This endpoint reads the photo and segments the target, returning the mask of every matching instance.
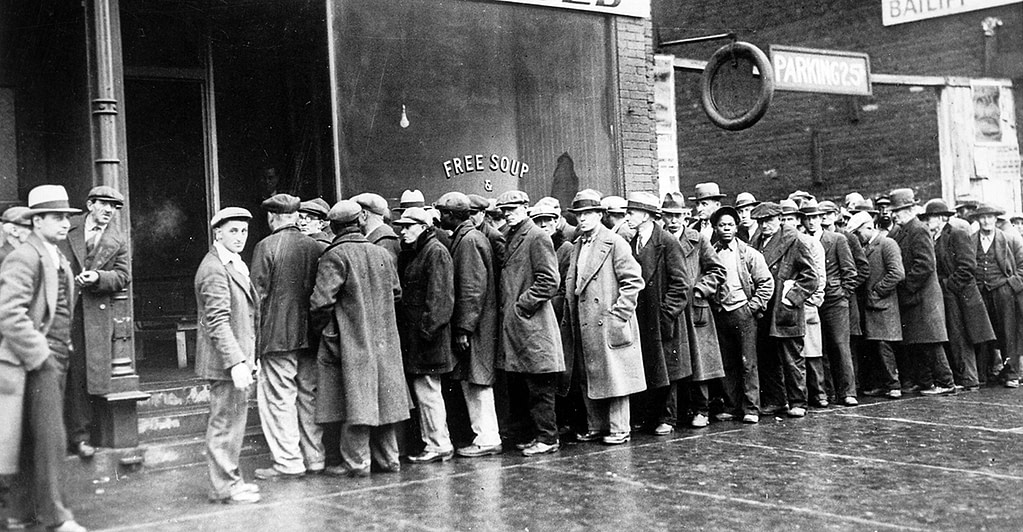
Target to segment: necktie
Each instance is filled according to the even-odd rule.
[[[87,249],[87,253],[91,254],[96,245],[103,230],[103,227],[96,225],[91,228],[86,243]]]

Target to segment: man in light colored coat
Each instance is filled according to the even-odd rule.
[[[633,256],[626,241],[602,225],[601,218],[604,209],[600,204],[600,193],[591,189],[578,192],[573,200],[571,210],[578,217],[579,229],[566,279],[566,308],[561,333],[565,352],[574,357],[573,372],[578,370],[587,414],[588,432],[577,437],[581,441],[592,441],[600,437],[608,446],[629,442],[631,430],[629,395],[646,389],[639,329],[635,314],[638,295],[645,285],[641,268]],[[657,209],[656,197],[651,205]]]
[[[194,280],[198,314],[196,361],[196,375],[210,382],[210,412],[206,437],[209,480],[209,497],[211,501],[229,504],[246,504],[260,501],[258,486],[244,482],[239,466],[248,410],[248,389],[253,383],[258,313],[248,268],[239,255],[246,245],[250,215],[246,209],[228,206],[215,214],[210,223],[214,239],[213,245],[200,264]]]

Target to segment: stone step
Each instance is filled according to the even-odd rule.
[[[207,405],[209,401],[209,385],[204,381],[195,380],[176,383],[160,383],[156,385],[144,386],[142,390],[152,395],[149,399],[138,404],[138,410],[140,414],[199,405]]]
[[[205,434],[208,420],[209,409],[208,405],[197,404],[176,408],[166,408],[160,411],[141,412],[138,419],[139,440],[145,442],[167,438],[196,436],[200,437]],[[256,400],[249,400],[247,426],[258,428],[260,424]]]

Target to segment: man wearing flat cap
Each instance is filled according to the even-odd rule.
[[[31,221],[23,217],[29,208],[22,206],[16,206],[6,209],[0,219],[2,223],[2,232],[0,236],[3,242],[0,246],[0,265],[11,252],[22,244],[32,232]]]
[[[1023,250],[1016,239],[1010,238],[996,227],[997,218],[1005,212],[988,204],[981,204],[971,214],[972,220],[978,224],[979,230],[971,236],[972,246],[976,251],[977,263],[974,271],[997,341],[986,343],[987,349],[982,350],[978,372],[986,377],[988,370],[988,361],[992,359],[990,350],[996,347],[1000,350],[1003,368],[998,377],[1006,387],[1015,388],[1019,387],[1019,359],[1022,349],[1020,337],[1023,333],[1016,304],[1017,298],[1023,297]]]
[[[316,422],[340,427],[340,438],[333,443],[340,448],[327,449],[328,453],[339,453],[339,463],[328,468],[329,472],[359,477],[369,476],[373,462],[380,472],[400,471],[397,425],[408,419],[410,407],[395,310],[396,302],[401,299],[401,289],[394,260],[388,251],[369,242],[360,229],[360,216],[363,209],[354,201],[344,199],[333,206],[328,214],[335,239],[319,260],[315,287],[310,303],[314,330],[321,335],[318,354],[319,373],[316,408]]]
[[[333,239],[333,235],[330,231],[327,217],[330,207],[324,199],[320,198],[315,198],[312,200],[302,201],[299,206],[297,226],[301,232],[317,241],[324,249],[330,244]]]
[[[309,300],[314,285],[318,259],[323,249],[316,241],[302,234],[298,227],[300,199],[287,194],[277,194],[261,202],[272,233],[256,244],[252,257],[251,274],[260,320],[257,354],[261,361],[257,391],[257,396],[262,429],[271,452],[272,467],[255,469],[255,478],[262,480],[300,477],[308,471],[316,473],[324,469],[324,451],[322,445],[322,431],[314,421],[317,369],[309,332]]]
[[[357,203],[361,208],[358,221],[360,229],[370,243],[383,248],[389,252],[396,261],[401,248],[400,239],[391,226],[386,223],[388,217],[387,202],[382,196],[374,193],[362,193],[352,197],[351,201]]]
[[[470,218],[473,222],[475,228],[485,235],[490,243],[492,251],[492,256],[494,264],[495,282],[495,286],[500,286],[500,269],[503,262],[506,245],[505,235],[497,228],[487,221],[487,213],[491,205],[491,200],[475,194],[469,194],[470,206]],[[495,209],[496,213],[500,216],[500,211]]]
[[[0,329],[3,335],[0,346],[0,382],[16,384],[0,391],[0,475],[18,474],[13,478],[11,494],[16,498],[12,501],[8,524],[26,525],[36,521],[50,530],[69,532],[86,531],[75,520],[64,499],[64,482],[66,437],[63,419],[63,401],[66,370],[73,350],[72,329],[75,293],[73,275],[70,264],[57,245],[67,237],[70,226],[69,215],[82,212],[69,206],[66,190],[60,185],[40,185],[29,191],[26,218],[31,220],[33,230],[24,244],[12,252],[0,267]]]
[[[91,442],[93,399],[89,394],[88,378],[89,374],[102,375],[109,372],[112,346],[114,312],[113,295],[125,290],[130,282],[128,241],[113,221],[113,215],[124,205],[124,195],[110,186],[97,186],[88,191],[87,212],[83,217],[74,217],[67,238],[58,245],[70,261],[76,284],[76,308],[72,337],[76,349],[72,354],[68,371],[65,411],[70,450],[83,459],[95,454]]]
[[[251,212],[239,207],[226,207],[217,212],[210,222],[214,242],[198,267],[195,278],[195,288],[198,316],[195,372],[197,376],[208,381],[210,388],[210,411],[206,436],[209,483],[208,495],[211,501],[226,504],[248,504],[260,501],[258,486],[244,481],[239,465],[248,411],[248,390],[254,380],[259,305],[250,278],[249,269],[240,256],[247,242]]]

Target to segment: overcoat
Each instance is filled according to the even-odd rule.
[[[318,355],[318,381],[315,418],[318,423],[344,422],[356,425],[381,426],[408,419],[411,402],[404,372],[394,304],[401,298],[401,288],[393,258],[387,250],[373,244],[354,227],[341,232],[319,260],[315,287],[310,301],[311,317],[315,328],[322,331]]]
[[[0,425],[3,431],[0,441],[0,474],[12,474],[18,472],[23,423],[26,373],[39,368],[51,355],[46,335],[52,323],[57,301],[60,281],[65,283],[70,309],[74,308],[74,282],[70,265],[61,258],[65,274],[61,279],[58,269],[40,238],[33,232],[23,244],[10,253],[0,267],[0,329],[4,332],[0,343]],[[59,421],[59,414],[53,412],[53,418]]]
[[[201,262],[194,279],[198,316],[195,373],[201,378],[209,380],[231,380],[230,368],[243,362],[254,368],[257,330],[259,319],[254,293],[249,278],[230,265],[224,265],[215,246],[210,249]]]
[[[300,232],[296,226],[290,225],[276,229],[254,247],[250,269],[250,278],[254,288],[260,317],[259,338],[257,344],[257,354],[261,356],[306,350],[310,347],[309,300],[315,279],[318,259],[321,253],[320,244]]]
[[[950,328],[957,327],[956,331],[948,330],[948,335],[963,334],[969,343],[974,345],[995,340],[995,334],[977,284],[974,271],[977,265],[976,258],[976,245],[971,239],[969,228],[946,223],[935,242],[936,265],[939,284],[943,291],[945,305],[955,305],[959,307],[959,314],[962,318],[962,323],[946,325]]]
[[[1017,236],[1008,234],[1000,230],[995,229],[992,244],[993,253],[1000,272],[1008,278],[1008,284],[1012,290],[1016,304],[1017,316],[1023,311],[1023,241]],[[975,253],[981,253],[980,232],[971,234],[971,246]],[[1017,327],[1017,337],[1023,332],[1023,327]]]
[[[902,330],[896,286],[905,278],[901,252],[898,245],[890,238],[878,233],[864,248],[869,267],[869,275],[864,287],[866,294],[864,305],[864,338],[868,340],[902,341]]]
[[[733,240],[736,251],[736,267],[741,287],[747,298],[747,305],[752,315],[758,319],[762,317],[774,293],[774,280],[761,253],[749,246],[741,240],[737,238]],[[728,287],[726,282],[721,282],[713,302],[716,309],[722,310],[721,303],[727,296]],[[719,248],[720,243],[715,241],[715,248],[720,252],[724,248]]]
[[[682,373],[690,373],[693,381],[702,381],[723,377],[724,373],[715,323],[710,307],[710,303],[716,295],[718,286],[726,280],[726,270],[709,240],[694,229],[687,228],[679,240],[683,258],[683,269],[686,275],[686,284],[688,288],[687,303],[683,312],[687,329],[690,370],[683,367]],[[686,357],[682,356],[683,365]]]
[[[398,320],[401,343],[406,372],[415,375],[437,375],[451,372],[455,366],[451,345],[451,321],[455,302],[453,265],[450,251],[437,239],[434,228],[425,230],[413,245],[402,250],[398,263],[404,265],[399,274],[401,282],[402,298],[398,306]]]
[[[851,251],[857,272],[855,288],[849,295],[850,319],[850,334],[854,336],[859,336],[863,335],[862,327],[862,317],[863,313],[862,302],[858,296],[860,287],[867,281],[870,271],[869,264],[864,250],[858,236],[851,233],[843,229],[835,231],[845,237]]]
[[[848,306],[857,284],[858,270],[847,239],[842,235],[832,231],[822,230],[820,241],[823,247],[825,254],[826,282],[824,290],[824,302],[822,306]]]
[[[73,217],[67,239],[57,244],[70,262],[74,276],[85,270],[95,270],[99,277],[96,284],[77,290],[81,305],[81,320],[74,320],[75,328],[81,323],[82,330],[72,330],[73,338],[76,349],[84,348],[87,382],[104,382],[108,376],[113,347],[112,342],[114,331],[112,296],[128,287],[131,281],[127,240],[114,223],[109,223],[91,253],[87,253],[84,219],[86,215]],[[104,393],[108,390],[89,389],[90,393]]]
[[[451,250],[454,271],[454,308],[451,321],[452,335],[463,333],[469,337],[470,345],[468,352],[463,353],[453,346],[456,363],[454,378],[479,385],[492,385],[494,381],[494,363],[498,346],[497,316],[498,308],[491,249],[489,241],[470,221],[465,221],[456,228],[452,237]]]
[[[0,244],[0,265],[3,261],[17,246],[12,245],[7,238],[3,238],[0,234],[0,240],[2,240],[2,244]]]
[[[943,297],[938,283],[933,240],[929,231],[920,220],[914,217],[904,224],[898,224],[893,227],[889,235],[899,246],[906,278],[897,287],[904,344],[942,343],[948,340],[946,327]]]
[[[587,237],[579,234],[573,246],[572,257],[566,278],[566,305],[561,334],[564,344],[564,351],[575,363],[566,362],[566,367],[582,371],[580,381],[585,383],[585,392],[590,399],[602,399],[626,396],[646,389],[639,328],[636,316],[637,297],[644,286],[641,267],[634,258],[626,241],[600,224],[589,238],[591,248],[585,262],[579,263],[580,252]],[[565,380],[571,380],[570,374],[566,370]],[[581,362],[582,368],[574,367]]]
[[[765,315],[769,335],[777,338],[801,337],[805,334],[804,302],[817,289],[818,281],[809,249],[797,238],[797,229],[783,225],[764,245],[765,237],[760,227],[751,239],[751,246],[762,253],[775,282],[774,293]],[[787,297],[792,306],[782,303],[783,297]]]
[[[401,249],[400,240],[391,226],[384,224],[375,229],[366,236],[369,242],[385,249],[392,255],[392,259],[396,261]]]
[[[566,370],[561,336],[551,300],[558,291],[560,281],[556,256],[552,242],[548,235],[527,218],[516,227],[510,228],[506,236],[507,246],[500,276],[501,292],[501,347],[499,351],[497,367],[509,372],[540,374],[561,372]]]
[[[645,286],[639,294],[637,302],[636,315],[639,325],[645,375],[647,387],[652,389],[662,387],[691,375],[692,365],[688,358],[683,362],[682,357],[689,353],[689,339],[687,322],[683,313],[688,301],[689,290],[680,243],[670,234],[655,224],[650,237],[640,251],[636,252],[639,233],[635,236],[630,244],[634,256],[640,265]]]

